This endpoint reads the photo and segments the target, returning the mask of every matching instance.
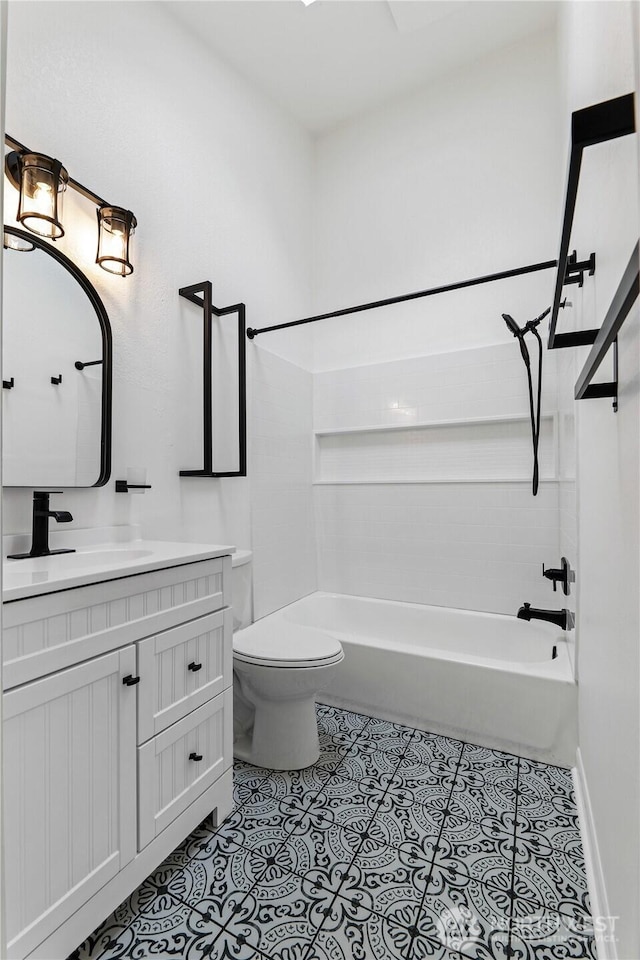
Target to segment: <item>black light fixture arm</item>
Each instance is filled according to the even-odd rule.
[[[94,192],[73,178],[69,176],[68,184],[79,193],[96,205],[99,206],[107,205],[107,201],[102,198]],[[34,153],[32,150],[6,133],[4,140],[5,144],[18,153]]]

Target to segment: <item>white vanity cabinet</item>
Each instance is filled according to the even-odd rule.
[[[219,823],[232,807],[232,670],[231,557],[220,556],[19,599],[4,604],[3,660],[5,869],[7,952],[9,960],[65,958],[213,810]]]

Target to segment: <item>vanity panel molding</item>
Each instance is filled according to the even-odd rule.
[[[159,630],[165,630],[217,610],[230,603],[231,563],[229,556],[126,577],[7,603],[3,606],[3,684],[5,690],[147,636]]]
[[[232,685],[232,612],[230,608],[225,609],[143,640],[138,645],[138,673],[146,679],[140,687],[138,697],[138,743],[143,743]]]
[[[67,569],[61,560],[59,580],[47,579],[41,595],[7,599],[4,605],[4,785],[7,960],[64,960],[209,814],[217,826],[232,811],[232,663],[231,548],[204,547],[162,543],[164,567],[127,574],[115,566],[78,585],[64,586]],[[131,552],[151,554],[152,543],[136,541],[150,549]]]
[[[139,828],[138,837],[139,849],[143,849],[159,833],[201,793],[215,781],[223,770],[231,765],[233,745],[232,704],[232,688],[209,701],[138,748],[139,804]]]
[[[4,791],[7,949],[10,960],[26,955],[132,860],[136,852],[136,798],[135,689],[122,684],[122,676],[135,672],[135,649],[132,645],[37,681],[3,695]]]

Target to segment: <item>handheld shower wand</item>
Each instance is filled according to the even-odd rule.
[[[550,306],[543,313],[520,328],[513,318],[507,314],[501,314],[509,330],[518,340],[521,354],[527,370],[533,453],[533,466],[532,489],[533,496],[537,495],[539,483],[539,473],[538,452],[541,416],[542,363],[543,355],[542,342],[536,328],[551,310]],[[537,404],[534,405],[533,384],[529,351],[524,338],[529,331],[533,333],[538,342],[538,367]]]

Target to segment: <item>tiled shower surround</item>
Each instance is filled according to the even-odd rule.
[[[515,342],[316,373],[314,377],[314,430],[365,430],[362,434],[335,435],[332,440],[355,444],[350,460],[342,453],[339,472],[331,461],[326,475],[339,474],[340,480],[314,486],[318,571],[318,590],[500,613],[514,614],[525,599],[535,606],[551,606],[548,583],[541,576],[542,563],[560,555],[557,468],[554,440],[541,458],[541,482],[537,498],[531,497],[531,442],[528,436],[528,390],[524,365]],[[547,416],[542,446],[551,435],[556,406],[556,356],[546,353],[543,380],[543,411]],[[427,430],[395,434],[365,433],[372,426],[411,427],[415,424],[459,420],[455,432]],[[504,416],[521,416],[517,436],[498,444],[497,436],[518,426],[491,421]],[[422,451],[424,479],[417,479],[415,447]],[[316,457],[316,480],[321,480],[322,457]],[[347,466],[353,467],[352,482],[345,482]],[[379,440],[396,441],[387,451]],[[405,446],[396,440],[404,434]]]
[[[495,960],[511,957],[521,960],[596,957],[577,815],[569,771],[319,704],[321,755],[317,765],[299,772],[274,772],[239,763],[235,771],[235,810],[217,830],[205,821],[73,955],[73,960],[158,957],[257,960],[421,960],[425,958]]]

